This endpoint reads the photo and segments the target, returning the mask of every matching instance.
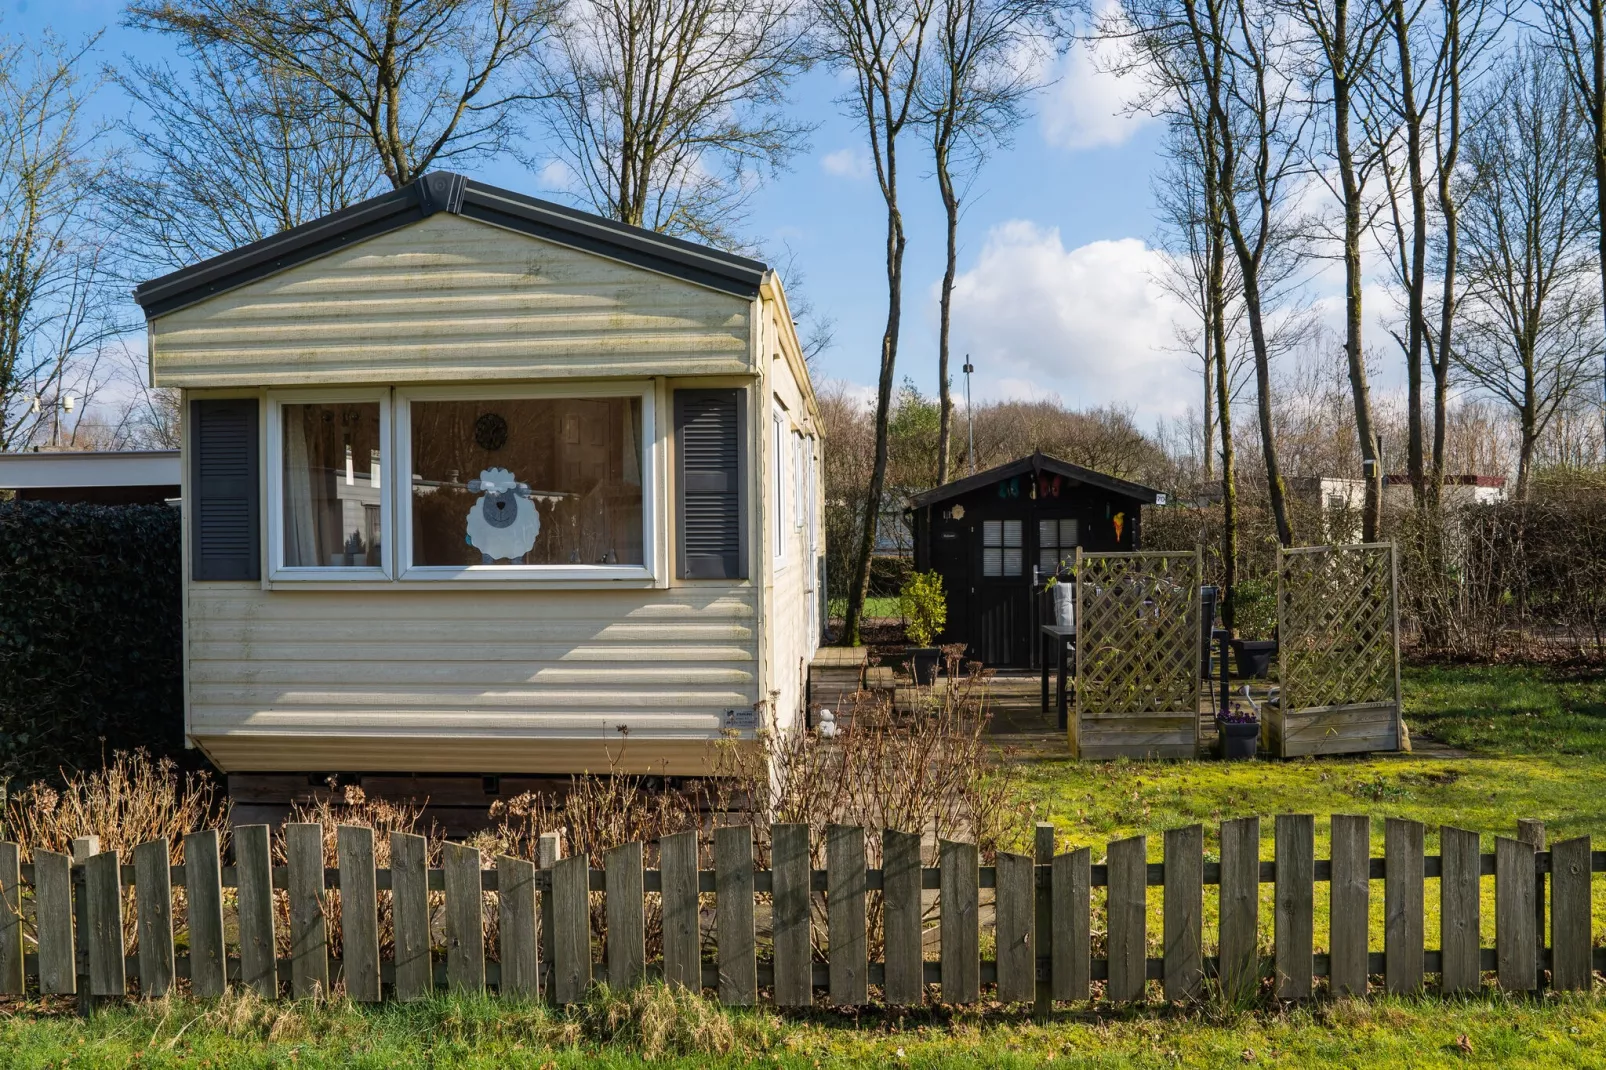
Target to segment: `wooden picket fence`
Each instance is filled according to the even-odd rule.
[[[1038,825],[1035,856],[1006,853],[982,867],[976,845],[943,841],[935,869],[923,865],[921,836],[889,830],[882,835],[880,868],[869,868],[864,829],[832,825],[825,833],[825,870],[812,869],[810,827],[796,823],[770,827],[770,869],[756,869],[752,827],[715,828],[712,871],[700,870],[696,832],[659,840],[660,869],[645,869],[641,842],[614,847],[599,870],[582,857],[498,858],[486,869],[477,848],[446,844],[441,869],[428,869],[423,836],[393,833],[389,869],[376,868],[372,829],[342,826],[337,832],[337,866],[327,867],[320,825],[285,826],[287,866],[274,867],[267,825],[236,828],[233,865],[223,865],[215,830],[186,836],[183,865],[170,865],[167,842],[144,843],[124,859],[80,840],[78,857],[38,849],[24,866],[16,843],[0,843],[0,993],[70,993],[98,997],[163,996],[183,977],[195,996],[217,996],[236,984],[269,996],[310,997],[340,985],[352,1000],[412,999],[442,987],[578,1002],[596,978],[624,987],[651,977],[715,993],[726,1004],[751,1005],[764,995],[780,1006],[866,1004],[874,986],[887,1004],[921,1004],[934,984],[945,1003],[1082,1001],[1098,995],[1115,1002],[1145,1000],[1156,980],[1165,999],[1202,998],[1212,982],[1228,997],[1258,991],[1269,969],[1279,999],[1309,999],[1324,976],[1333,992],[1365,993],[1374,977],[1391,993],[1420,990],[1432,974],[1446,993],[1478,989],[1489,972],[1505,990],[1562,989],[1589,989],[1606,960],[1591,931],[1592,873],[1606,870],[1606,857],[1583,836],[1545,848],[1535,822],[1482,855],[1478,833],[1443,826],[1440,855],[1425,854],[1423,823],[1388,819],[1383,858],[1370,857],[1371,819],[1333,815],[1330,859],[1315,858],[1315,819],[1309,815],[1276,816],[1273,859],[1261,859],[1260,818],[1231,819],[1220,826],[1220,861],[1206,861],[1202,825],[1165,832],[1162,863],[1149,862],[1146,837],[1113,841],[1097,865],[1088,847],[1057,854],[1053,827]],[[652,894],[662,903],[662,961],[646,960],[645,905]],[[1424,948],[1427,881],[1438,880],[1441,948]],[[1329,949],[1315,953],[1316,884],[1330,883]],[[1371,950],[1368,919],[1375,881],[1382,881],[1386,920],[1382,951]],[[1218,889],[1218,955],[1203,954],[1205,893]],[[1260,887],[1275,885],[1271,958],[1263,963]],[[289,958],[277,957],[274,898],[281,889],[288,898]],[[1160,888],[1162,956],[1149,957],[1149,889]],[[880,902],[883,961],[868,961],[867,907]],[[1484,878],[1493,881],[1495,947],[1481,946]],[[591,907],[600,893],[606,918],[605,955],[594,963]],[[496,961],[488,962],[484,920],[490,893],[500,921]],[[981,960],[985,889],[990,889],[995,958]],[[174,887],[185,892],[184,956],[175,953]],[[431,939],[431,893],[444,893],[444,946]],[[340,958],[331,957],[330,891],[340,895]],[[382,958],[380,912],[386,890],[394,939],[390,958]],[[130,884],[138,951],[125,956],[125,908]],[[760,958],[759,909],[768,903],[769,955]],[[1094,889],[1104,888],[1103,941],[1094,929]],[[926,957],[933,907],[938,924],[937,960]],[[225,888],[233,888],[232,929],[225,921]],[[713,897],[712,932],[702,931],[708,895]],[[812,931],[822,895],[825,933]]]

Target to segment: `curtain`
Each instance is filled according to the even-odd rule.
[[[292,567],[313,567],[322,565],[317,537],[317,508],[313,500],[311,461],[309,447],[311,405],[284,406],[284,563]]]

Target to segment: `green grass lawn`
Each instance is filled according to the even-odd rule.
[[[0,1019],[0,1067],[503,1067],[556,1068],[661,1066],[701,1068],[759,1066],[806,1070],[825,1067],[1130,1067],[1357,1066],[1372,1070],[1448,1066],[1606,1067],[1606,1002],[1599,998],[1383,999],[1233,1013],[1176,1009],[1061,1011],[1045,1024],[997,1008],[950,1017],[940,1010],[912,1015],[851,1017],[824,1012],[784,1017],[772,1012],[729,1012],[697,999],[650,989],[626,1001],[603,996],[566,1013],[487,999],[448,998],[378,1008],[267,1006],[247,998],[212,1004],[176,1002],[101,1011],[86,1022],[64,1009],[21,1008]]]
[[[864,613],[865,619],[901,619],[900,599],[896,596],[871,596],[866,599]],[[828,614],[834,618],[841,618],[846,612],[846,598],[833,598],[828,601]]]

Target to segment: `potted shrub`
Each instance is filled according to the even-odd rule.
[[[905,620],[906,635],[911,645],[905,651],[917,683],[930,684],[936,677],[941,660],[941,650],[932,644],[946,623],[946,601],[940,573],[931,572],[911,572],[900,593],[900,610]]]
[[[1260,728],[1257,716],[1252,712],[1230,711],[1218,712],[1215,719],[1218,733],[1217,744],[1219,757],[1225,760],[1253,759],[1257,753]]]
[[[1264,581],[1250,580],[1238,585],[1233,592],[1233,619],[1236,636],[1230,640],[1238,677],[1243,678],[1264,678],[1268,675],[1272,659],[1277,650],[1277,642],[1271,636],[1275,633],[1276,597],[1275,588]]]

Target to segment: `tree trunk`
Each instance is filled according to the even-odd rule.
[[[1210,242],[1209,302],[1213,356],[1215,363],[1215,402],[1221,447],[1221,479],[1223,500],[1222,557],[1223,586],[1221,608],[1223,627],[1230,632],[1233,627],[1238,544],[1234,446],[1232,436],[1231,402],[1225,340],[1225,238],[1218,225],[1213,227]]]
[[[949,369],[952,295],[956,276],[959,203],[948,167],[947,145],[939,143],[935,153],[937,177],[946,215],[946,259],[940,294],[938,371],[940,420],[939,431],[937,484],[942,485],[949,481],[952,449],[953,404]]]
[[[1408,414],[1407,464],[1415,501],[1420,506],[1424,503],[1426,480],[1423,437],[1422,358],[1426,332],[1425,308],[1427,229],[1428,224],[1426,194],[1422,168],[1422,117],[1417,108],[1409,35],[1410,25],[1405,16],[1404,0],[1393,0],[1394,25],[1400,68],[1403,119],[1405,123],[1413,231],[1412,235],[1407,293],[1408,315],[1407,338]]]
[[[1598,255],[1603,299],[1602,312],[1606,316],[1606,7],[1601,0],[1589,0],[1592,33],[1591,38],[1591,70],[1593,81],[1588,97],[1586,111],[1593,136],[1593,159],[1596,190]],[[1606,374],[1602,375],[1603,400],[1606,400]]]
[[[1214,333],[1213,322],[1215,315],[1209,303],[1213,299],[1207,294],[1205,322],[1202,338],[1203,348],[1203,437],[1202,479],[1207,483],[1214,480],[1215,401],[1213,384],[1215,358],[1213,344]]]

